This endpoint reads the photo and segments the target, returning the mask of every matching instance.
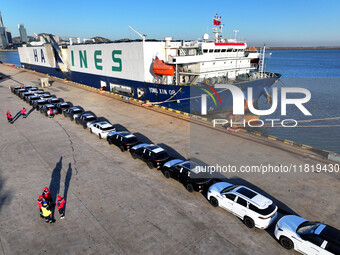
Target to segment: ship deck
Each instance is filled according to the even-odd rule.
[[[61,115],[51,119],[45,117],[10,92],[9,85],[38,85],[38,78],[47,76],[0,64],[0,108],[1,118],[0,127],[0,254],[41,254],[45,252],[54,254],[295,254],[283,249],[273,236],[274,224],[267,230],[249,229],[237,218],[221,208],[213,208],[202,193],[188,193],[183,186],[175,181],[166,179],[160,171],[150,169],[139,160],[133,160],[129,152],[122,153],[118,147],[109,144]],[[151,142],[159,145],[176,157],[192,158],[205,164],[242,167],[266,165],[279,166],[328,164],[329,162],[313,152],[246,133],[228,133],[184,116],[158,108],[142,108],[138,102],[130,103],[110,95],[104,96],[94,90],[52,79],[52,86],[45,90],[109,120],[119,129],[127,129],[145,142]],[[250,173],[230,172],[221,174],[219,178],[238,184],[244,184],[272,199],[278,205],[280,215],[295,213],[307,219],[322,221],[340,229],[339,173]],[[45,223],[40,217],[36,200],[46,186],[50,186],[53,197],[58,193],[67,198],[66,217],[61,221],[55,209],[56,222],[52,225]],[[29,113],[28,119],[19,118],[11,125],[6,122],[5,113],[9,109],[14,116],[24,105]]]

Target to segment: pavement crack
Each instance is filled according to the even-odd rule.
[[[56,120],[55,121],[64,131],[67,136],[70,143],[70,144],[72,151],[73,164],[76,174],[78,174],[78,171],[76,165],[77,165],[77,161],[75,157],[75,153],[74,153],[75,151],[72,139],[71,138],[71,137],[65,128]]]

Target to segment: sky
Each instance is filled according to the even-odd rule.
[[[340,0],[216,0],[212,1],[202,0],[176,0],[168,1],[160,0],[156,1],[138,0],[98,0],[94,1],[84,0],[33,1],[21,0],[1,0],[0,9],[4,25],[10,29],[13,37],[19,36],[18,24],[24,24],[28,35],[35,33],[50,33],[64,37],[73,37],[88,38],[99,36],[114,40],[126,38],[136,39],[141,38],[127,26],[129,25],[141,33],[147,35],[147,39],[163,39],[168,36],[178,40],[195,40],[203,37],[203,33],[209,33],[212,38],[212,17],[217,13],[222,17],[223,35],[229,38],[234,38],[233,30],[238,30],[237,39],[247,41],[248,45],[260,46],[264,44],[271,46],[340,46]]]

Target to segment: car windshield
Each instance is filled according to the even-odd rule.
[[[221,191],[221,193],[225,193],[230,191],[238,187],[240,185],[234,185],[227,187]]]
[[[74,108],[73,113],[78,113],[82,111],[79,109],[75,109]]]
[[[103,131],[107,131],[113,129],[113,126],[110,126],[102,128]]]
[[[305,222],[301,224],[300,225],[297,229],[297,233],[301,235],[308,234],[313,234],[314,232],[318,227],[321,223],[319,222],[312,222],[306,221],[308,222]]]

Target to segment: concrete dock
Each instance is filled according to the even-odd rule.
[[[298,254],[282,248],[273,236],[273,226],[266,230],[249,229],[235,216],[220,208],[213,208],[202,193],[189,193],[178,181],[165,179],[160,171],[150,169],[141,160],[134,160],[128,152],[122,153],[118,147],[109,144],[62,115],[50,120],[36,111],[9,90],[9,86],[20,85],[38,86],[38,78],[46,76],[0,64],[0,74],[3,78],[0,82],[0,200],[0,254],[213,254]],[[306,172],[306,167],[333,164],[311,152],[274,141],[225,133],[194,123],[106,96],[51,78],[52,86],[44,89],[61,98],[107,119],[119,129],[125,129],[137,135],[141,140],[159,145],[177,157],[194,159],[206,165],[235,166],[238,170],[245,166],[303,166],[304,172],[276,173],[256,173],[226,172],[218,176],[238,184],[244,184],[270,198],[279,206],[280,215],[294,213],[309,220],[321,221],[340,229],[340,172]],[[54,200],[57,193],[67,198],[66,219],[60,219],[56,209],[54,213],[57,222],[47,225],[39,216],[39,210],[36,201],[45,186],[50,187]],[[9,109],[14,117],[24,105],[30,113],[26,119],[19,117],[11,126],[4,115]]]

